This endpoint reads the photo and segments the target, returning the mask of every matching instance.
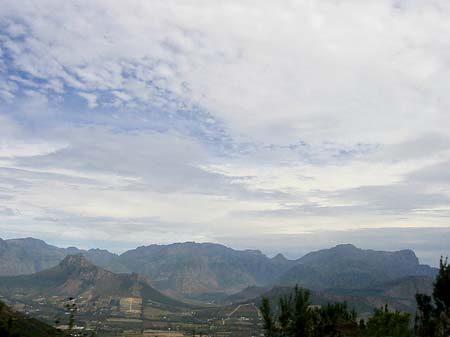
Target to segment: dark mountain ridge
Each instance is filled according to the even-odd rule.
[[[0,276],[31,274],[55,266],[66,256],[70,254],[82,254],[95,264],[113,272],[136,272],[150,277],[157,288],[176,295],[192,293],[211,292],[234,292],[254,284],[266,284],[273,281],[282,273],[295,263],[281,256],[271,259],[257,250],[235,250],[219,244],[186,242],[167,245],[156,245],[142,246],[119,255],[98,249],[82,250],[74,247],[66,248],[60,248],[47,244],[43,241],[31,238],[26,239],[0,240]]]
[[[274,281],[276,277],[293,265],[294,261],[275,259],[271,259],[257,250],[248,250],[238,251],[219,244],[186,242],[167,245],[153,245],[140,247],[126,252],[120,256],[121,262],[132,270],[138,270],[152,279],[159,288],[164,290],[175,289],[184,294],[188,293],[217,292],[226,291],[230,292],[237,291],[247,286],[255,284],[267,284]]]
[[[361,249],[349,244],[345,244],[331,248],[309,253],[297,260],[297,264],[290,269],[280,277],[277,283],[287,285],[293,285],[297,284],[306,288],[318,290],[325,290],[330,288],[351,289],[361,289],[369,287],[373,285],[407,276],[425,276],[434,277],[438,270],[429,266],[420,264],[418,259],[412,250],[404,250],[391,252]]]
[[[96,249],[84,250],[73,247],[61,248],[49,245],[43,241],[31,238],[26,239],[0,240],[0,275],[13,275],[30,274],[55,266],[69,254],[81,254],[96,265],[113,272],[128,273],[135,272],[150,278],[155,288],[168,294],[182,297],[205,294],[210,298],[238,292],[250,286],[298,285],[315,290],[338,289],[363,289],[381,283],[409,276],[435,276],[437,269],[425,265],[421,265],[413,251],[407,250],[392,252],[359,249],[349,244],[342,245],[309,253],[297,260],[288,260],[280,253],[271,259],[257,250],[235,250],[219,244],[190,242],[159,245],[142,246],[119,255],[111,253],[106,250]]]

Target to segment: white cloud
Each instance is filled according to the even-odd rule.
[[[157,88],[166,90],[181,99],[201,106],[225,123],[230,132],[239,139],[278,142],[290,142],[302,139],[309,141],[378,142],[382,137],[384,142],[400,141],[409,134],[432,130],[443,131],[442,125],[449,122],[447,113],[450,66],[448,59],[449,42],[445,38],[450,31],[448,4],[444,1],[416,2],[385,1],[349,2],[325,1],[313,4],[309,2],[233,1],[222,3],[207,1],[161,2],[132,1],[127,3],[106,1],[77,3],[48,1],[23,4],[7,0],[2,6],[2,15],[10,20],[9,29],[15,30],[17,17],[29,27],[29,35],[22,41],[8,40],[5,44],[12,54],[14,65],[21,70],[45,79],[62,80],[67,85],[81,91],[104,90],[122,94],[115,96],[126,101],[133,97],[145,102],[161,98]]]
[[[59,223],[29,219],[50,217],[58,209],[66,215],[58,217],[77,229],[81,224],[76,218],[93,220],[92,235],[99,236],[126,219],[131,238],[151,235],[140,227],[146,220],[182,230],[185,236],[211,238],[230,231],[253,234],[297,233],[331,228],[448,226],[446,203],[450,184],[448,177],[450,108],[450,7],[446,0],[416,1],[230,1],[224,2],[200,0],[172,1],[29,1],[25,3],[9,0],[0,3],[0,95],[7,104],[0,111],[0,195],[9,196],[2,203],[3,216],[18,224],[55,231]],[[86,101],[86,107],[73,102],[73,96]],[[2,229],[13,226],[9,221]]]

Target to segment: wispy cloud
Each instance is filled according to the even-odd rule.
[[[94,239],[114,239],[107,234],[123,225],[128,231],[127,241],[145,237],[150,241],[167,240],[169,235],[159,228],[170,228],[186,237],[212,239],[233,231],[249,237],[341,229],[404,227],[448,227],[450,188],[449,166],[450,84],[450,8],[447,1],[324,1],[320,2],[233,1],[223,2],[196,0],[178,1],[29,1],[25,3],[9,0],[0,3],[0,204],[1,230],[10,233],[58,233],[62,223],[80,233],[81,223],[93,224],[82,228]]]

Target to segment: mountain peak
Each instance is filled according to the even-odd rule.
[[[272,261],[277,262],[283,262],[287,261],[286,257],[281,253],[278,253],[278,254],[273,257],[272,256]]]
[[[83,268],[95,266],[93,264],[82,255],[81,254],[77,254],[75,255],[68,255],[61,261],[59,265],[62,269],[75,268]]]
[[[354,250],[358,249],[355,245],[348,243],[346,244],[339,244],[334,247],[334,249],[343,250]]]

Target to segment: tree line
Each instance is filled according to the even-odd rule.
[[[347,336],[368,337],[450,337],[450,266],[447,259],[441,258],[439,272],[433,285],[432,296],[424,294],[416,294],[417,311],[413,324],[410,314],[397,311],[390,311],[387,306],[381,309],[376,309],[371,317],[366,320],[358,320],[356,311],[349,308],[346,303],[330,303],[323,306],[312,306],[310,300],[310,291],[296,286],[292,294],[280,297],[279,301],[277,306],[272,306],[268,298],[263,298],[260,308],[264,324],[265,337],[343,337]]]

